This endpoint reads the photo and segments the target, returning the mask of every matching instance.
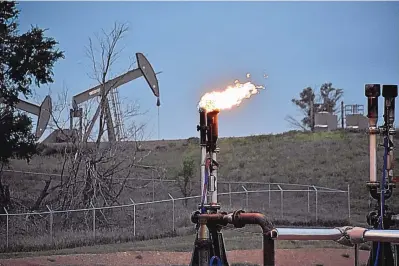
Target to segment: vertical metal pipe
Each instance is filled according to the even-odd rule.
[[[395,131],[394,125],[395,115],[395,99],[398,93],[398,85],[383,85],[382,94],[384,98],[384,117],[385,125],[387,126],[386,130],[388,130],[389,138],[391,144],[393,144]],[[388,154],[387,159],[387,172],[388,180],[391,182],[393,178],[393,168],[394,160],[393,147],[391,147]]]
[[[205,184],[205,171],[206,171],[205,167],[207,151],[207,146],[206,148],[207,142],[207,138],[206,140],[207,134],[206,135],[207,130],[206,115],[206,110],[201,108],[199,110],[199,115],[200,117],[199,122],[200,122],[198,126],[197,125],[197,130],[200,131],[200,136],[201,156],[201,161],[200,170],[201,168],[200,186],[201,198],[204,194]],[[204,204],[208,203],[207,202],[207,198],[205,194]]]
[[[369,121],[369,142],[370,164],[370,182],[377,183],[377,160],[376,156],[377,150],[376,136],[378,132],[377,124],[378,120],[378,98],[380,95],[380,84],[365,84],[365,95],[368,99],[368,112],[367,116]]]
[[[206,168],[205,170],[206,156],[206,146],[201,146],[201,189],[201,198],[204,194],[205,184],[205,174]],[[205,195],[204,204],[207,204],[207,195]]]
[[[213,179],[214,185],[214,190],[211,195],[211,203],[214,204],[218,203],[218,199],[217,195],[218,191],[217,181],[218,175],[218,169],[217,165],[213,165],[213,168],[212,173],[214,177],[214,181]],[[216,151],[212,153],[212,158],[216,163],[217,159],[217,156]]]
[[[273,239],[271,238],[270,233],[270,232],[266,233],[263,233],[263,258],[264,266],[274,266],[275,264],[275,244]]]
[[[376,134],[370,134],[369,139],[370,160],[370,182],[377,182],[377,168],[376,163],[377,165],[377,160],[376,155],[377,151],[376,144],[377,146]]]
[[[355,254],[355,266],[359,266],[360,265],[359,262],[359,248],[358,244],[355,244],[354,248]]]

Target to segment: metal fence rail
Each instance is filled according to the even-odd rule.
[[[345,196],[347,207],[347,218],[350,222],[351,217],[350,202],[350,189],[349,184],[347,190],[341,190],[309,185],[274,183],[248,182],[220,182],[228,185],[228,192],[224,192],[218,193],[220,201],[224,209],[230,208],[237,208],[237,204],[241,208],[247,210],[252,206],[254,202],[259,203],[263,206],[266,204],[268,209],[273,210],[279,207],[279,213],[276,214],[278,218],[284,219],[286,214],[284,212],[284,201],[290,199],[290,206],[297,194],[294,194],[294,198],[289,198],[290,193],[300,193],[307,203],[306,209],[308,217],[313,217],[317,222],[319,219],[320,195],[325,194],[340,194]],[[10,230],[14,224],[9,222],[12,217],[25,217],[37,215],[49,217],[46,223],[51,243],[54,243],[54,219],[55,215],[65,213],[91,213],[91,229],[93,238],[96,238],[98,226],[96,212],[102,212],[106,210],[113,210],[118,209],[123,210],[122,216],[127,216],[129,212],[133,211],[132,217],[133,236],[140,235],[137,231],[137,226],[142,225],[146,226],[145,222],[140,223],[138,215],[142,212],[155,209],[151,207],[156,204],[162,204],[162,209],[170,208],[172,219],[170,227],[164,230],[176,231],[178,215],[182,219],[188,219],[189,217],[184,209],[184,217],[182,218],[182,211],[176,204],[190,200],[195,200],[186,208],[193,210],[197,209],[198,200],[201,196],[177,197],[173,197],[172,193],[167,193],[165,199],[142,202],[136,202],[131,197],[129,203],[115,206],[96,207],[92,204],[90,208],[75,209],[69,210],[56,210],[46,205],[47,210],[40,212],[10,213],[5,209],[3,214],[0,214],[0,218],[5,217],[5,247],[9,249],[11,238]],[[248,189],[249,184],[263,185],[266,189]],[[279,194],[279,205],[273,206],[273,194]],[[240,185],[241,190],[232,191],[232,185]],[[137,179],[135,180],[151,181],[156,182],[155,179]],[[144,206],[146,210],[138,210],[139,206]],[[327,212],[332,213],[331,207],[327,207]],[[162,180],[162,182],[176,182],[172,180]],[[290,189],[285,189],[284,186],[290,186]],[[18,238],[14,233],[12,238]],[[314,206],[314,211],[312,214],[312,206]],[[0,234],[0,240],[4,236]],[[297,204],[305,203],[301,201]],[[154,188],[151,192],[155,193]],[[155,194],[152,198],[155,199]],[[19,237],[22,237],[19,233]]]

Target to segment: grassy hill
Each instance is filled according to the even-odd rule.
[[[263,135],[238,138],[223,138],[219,140],[220,153],[218,159],[220,164],[219,181],[286,183],[312,185],[346,190],[349,183],[351,190],[351,200],[352,224],[364,224],[368,206],[368,192],[365,185],[369,178],[368,135],[364,132],[352,132],[337,131],[314,133],[290,132],[274,135]],[[61,226],[63,220],[54,217],[55,244],[48,243],[48,216],[44,215],[35,225],[26,222],[23,217],[12,217],[10,244],[13,250],[28,250],[34,248],[41,249],[49,246],[68,247],[86,244],[123,241],[135,239],[132,235],[132,209],[104,210],[98,220],[96,238],[92,238],[90,217],[91,213],[71,213],[67,218],[74,221],[68,228]],[[219,197],[226,211],[239,208],[262,211],[278,224],[305,224],[314,221],[314,195],[311,196],[311,213],[307,212],[307,193],[284,193],[284,217],[280,212],[280,193],[272,194],[272,204],[268,206],[268,195],[263,193],[250,195],[248,209],[243,195],[234,195],[231,207],[227,196]],[[184,140],[162,141],[149,141],[142,144],[141,152],[151,151],[150,155],[143,160],[141,164],[165,167],[165,179],[172,179],[176,177],[176,172],[185,157],[192,157],[199,165],[200,153],[197,137]],[[171,234],[171,206],[160,203],[147,206],[137,206],[137,239]],[[131,198],[137,202],[168,199],[168,192],[176,198],[183,196],[174,182],[155,182],[154,188],[151,181],[130,180],[125,191],[120,196],[119,203],[129,203]],[[12,197],[22,205],[30,203],[35,200],[49,177],[45,175],[27,174],[4,172],[3,182],[10,185]],[[43,173],[60,173],[62,166],[61,156],[58,152],[62,148],[56,147],[44,147],[40,156],[35,156],[29,164],[18,160],[13,160],[9,169]],[[347,219],[347,195],[325,194],[318,197],[319,224]],[[183,234],[188,232],[192,233],[193,227],[190,221],[190,213],[196,209],[197,199],[188,201],[186,206],[183,201],[176,203],[176,223],[177,233]],[[149,169],[141,169],[132,174],[131,178],[158,178],[158,174]],[[245,184],[248,190],[266,189],[266,185],[254,184]],[[388,204],[395,208],[398,204],[395,192]],[[219,185],[219,192],[228,192],[228,185]],[[382,147],[379,151],[379,169],[382,165]],[[3,222],[0,231],[2,239],[5,233],[5,226]],[[241,184],[232,186],[232,191],[241,190]],[[195,185],[193,195],[199,195],[199,186]],[[130,144],[126,144],[125,155],[131,152]],[[58,195],[52,195],[48,197],[54,199]],[[41,209],[46,210],[45,201]],[[199,180],[199,166],[196,170]],[[3,244],[0,249],[5,249]]]

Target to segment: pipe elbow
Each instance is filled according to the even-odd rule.
[[[230,218],[232,223],[235,227],[239,228],[243,227],[247,224],[259,225],[262,229],[263,233],[266,234],[270,232],[273,228],[273,224],[269,221],[265,215],[261,213],[246,213],[242,210],[240,210],[232,213]]]

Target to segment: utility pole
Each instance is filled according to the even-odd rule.
[[[310,103],[310,126],[311,132],[314,132],[314,123],[315,125],[314,120],[314,95],[312,91],[312,97]]]
[[[341,101],[341,127],[343,130],[344,126],[344,120],[345,116],[344,111],[344,103],[345,102]]]

